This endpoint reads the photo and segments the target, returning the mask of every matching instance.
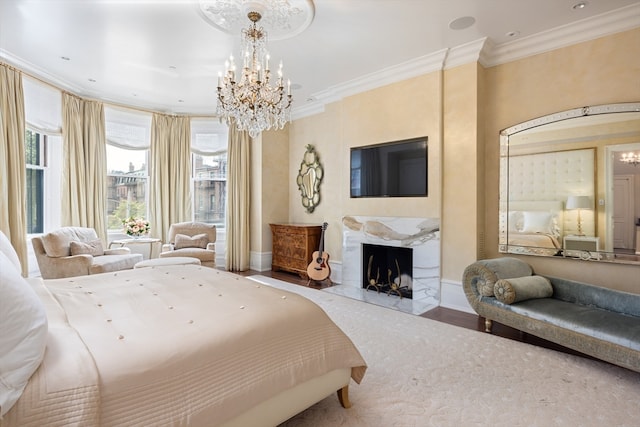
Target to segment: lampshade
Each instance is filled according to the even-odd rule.
[[[568,196],[566,204],[566,210],[581,209],[591,209],[592,207],[591,200],[589,196]]]

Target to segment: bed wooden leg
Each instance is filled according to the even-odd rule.
[[[348,391],[349,386],[347,385],[337,391],[337,395],[340,403],[343,408],[350,408],[351,404],[349,400]]]
[[[491,333],[492,325],[492,320],[488,319],[485,319],[485,332]]]

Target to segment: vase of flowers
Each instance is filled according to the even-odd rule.
[[[135,218],[131,217],[122,221],[124,226],[124,230],[127,235],[134,238],[138,238],[149,233],[150,229],[150,225],[148,221],[142,218]]]

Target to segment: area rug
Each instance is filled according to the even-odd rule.
[[[359,385],[352,382],[350,389],[351,409],[343,409],[334,394],[287,421],[280,427],[348,427],[505,426],[605,426],[640,426],[640,374],[602,362],[571,355],[447,324],[263,276],[250,276],[253,280],[302,295],[320,305],[354,342],[369,366],[363,382]]]

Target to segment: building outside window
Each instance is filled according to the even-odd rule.
[[[123,221],[131,217],[149,219],[148,202],[150,136],[151,122],[151,114],[132,110],[107,106],[105,110],[105,128],[107,144],[106,148],[107,166],[107,227],[110,240],[123,237]]]
[[[219,234],[218,241],[224,235],[220,233],[225,227],[225,219],[227,192],[227,149],[228,129],[226,125],[222,124],[216,119],[191,119],[192,178],[193,221],[216,224]]]
[[[192,169],[193,173],[193,190],[194,210],[193,208],[194,221],[215,224],[219,227],[223,227],[225,222],[226,184],[227,157],[225,152],[211,156],[207,156],[193,153],[192,157],[193,161]]]
[[[148,219],[147,200],[147,194],[148,177],[147,164],[148,150],[131,150],[117,147],[107,144],[107,222],[109,231],[119,232],[123,229],[122,221],[131,217]]]

